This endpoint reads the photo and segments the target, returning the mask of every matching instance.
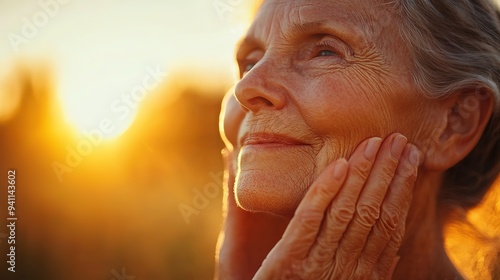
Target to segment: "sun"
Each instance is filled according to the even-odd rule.
[[[133,99],[130,91],[123,90],[120,83],[123,83],[123,77],[128,77],[127,73],[114,69],[114,74],[109,74],[101,78],[90,71],[81,71],[79,75],[71,71],[67,72],[68,76],[61,79],[59,97],[63,113],[67,122],[74,127],[78,134],[88,134],[94,132],[99,132],[105,140],[112,140],[122,135],[130,127],[134,120],[141,101],[148,91],[144,90],[144,94],[140,96],[141,100]]]
[[[63,113],[67,122],[72,125],[79,134],[83,134],[98,130],[102,132],[104,139],[115,139],[125,133],[133,123],[142,102],[163,83],[167,80],[169,71],[175,71],[174,66],[181,65],[185,68],[189,66],[209,69],[207,75],[234,69],[234,51],[237,41],[241,38],[248,27],[253,9],[246,1],[234,6],[222,20],[210,4],[206,12],[203,8],[206,3],[200,0],[190,3],[175,0],[179,12],[172,10],[167,1],[158,1],[156,6],[143,5],[138,2],[132,5],[122,5],[117,1],[111,1],[112,5],[105,5],[100,8],[102,12],[96,15],[94,8],[78,3],[72,6],[67,6],[59,21],[54,21],[39,40],[35,39],[25,46],[26,51],[31,50],[53,57],[56,64],[57,90]],[[192,9],[194,4],[201,9]],[[149,15],[143,18],[137,15]],[[198,20],[185,20],[190,18]]]
[[[111,113],[106,109],[102,108],[95,108],[96,106],[92,102],[84,101],[80,102],[79,105],[75,105],[75,100],[64,102],[63,108],[63,112],[68,123],[74,127],[76,132],[81,136],[98,135],[105,140],[112,140],[117,138],[124,134],[132,124],[136,115],[136,111],[131,109],[130,116],[123,119],[116,118],[116,116]]]
[[[68,121],[83,133],[99,130],[105,139],[113,139],[123,134],[131,125],[143,100],[153,93],[159,86],[165,83],[170,73],[160,65],[143,67],[133,66],[121,69],[117,67],[107,67],[99,71],[98,62],[90,72],[81,71],[79,76],[75,73],[63,79],[60,98],[62,102],[63,111]]]

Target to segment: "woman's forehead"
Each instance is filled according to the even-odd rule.
[[[263,3],[259,12],[265,14],[281,14],[283,19],[287,16],[293,18],[298,18],[299,20],[303,17],[311,18],[312,17],[337,17],[346,18],[353,17],[359,22],[362,18],[368,21],[378,18],[381,10],[386,10],[390,8],[394,8],[397,1],[393,0],[390,1],[386,0],[285,0],[266,0]]]
[[[248,33],[252,40],[262,41],[261,44],[267,44],[271,38],[277,34],[286,35],[293,32],[299,32],[315,26],[317,27],[330,28],[340,35],[347,41],[374,41],[372,37],[380,35],[380,30],[386,26],[392,16],[392,5],[383,4],[379,1],[355,0],[348,1],[342,0],[332,0],[328,1],[314,0],[266,0],[257,14],[253,24]]]

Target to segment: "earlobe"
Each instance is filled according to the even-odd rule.
[[[428,149],[424,165],[427,168],[434,171],[444,171],[455,165],[468,155],[477,144],[492,114],[494,102],[490,92],[485,89],[481,89],[471,93],[463,93],[452,96],[443,102],[443,116],[440,120],[439,130],[433,136],[432,142],[434,147]]]

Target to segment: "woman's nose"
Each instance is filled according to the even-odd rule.
[[[268,62],[261,61],[255,65],[253,69],[246,74],[237,84],[235,88],[235,97],[245,110],[251,111],[255,113],[262,109],[271,109],[280,110],[286,105],[287,99],[286,89],[279,82],[280,78],[275,75],[281,75],[282,70],[278,71]]]

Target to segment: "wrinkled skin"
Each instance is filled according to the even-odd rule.
[[[393,23],[389,25],[380,32],[369,27],[370,21],[386,11],[383,6],[368,9],[357,1],[265,1],[237,54],[242,78],[235,88],[235,96],[245,112],[235,145],[240,151],[240,161],[236,189],[237,200],[240,206],[249,211],[262,211],[291,216],[309,187],[329,163],[339,158],[349,156],[362,141],[370,137],[377,136],[384,138],[397,131],[414,141],[431,133],[428,129],[414,129],[432,127],[430,124],[434,103],[415,92],[409,72],[410,63]],[[278,149],[268,149],[262,145],[240,145],[247,135],[260,133],[279,134],[296,139],[301,145],[287,145]],[[430,108],[407,115],[408,108]]]
[[[466,119],[452,106],[460,106],[460,97],[451,97],[445,100],[429,100],[416,90],[411,77],[411,63],[406,47],[399,35],[397,18],[387,5],[374,5],[373,1],[268,0],[264,3],[236,54],[242,78],[225,99],[221,117],[221,134],[226,144],[226,166],[228,170],[225,201],[225,220],[219,244],[219,279],[374,279],[461,279],[446,255],[441,234],[443,219],[436,200],[443,172],[464,157],[476,143],[488,120],[488,102],[478,107],[485,112]],[[449,127],[449,117],[462,118],[459,126]],[[435,143],[431,150],[427,144],[430,139]]]
[[[373,138],[363,142],[348,162],[344,159],[338,160],[328,166],[313,184],[300,204],[291,222],[287,225],[275,217],[257,213],[249,213],[237,207],[231,190],[226,190],[229,195],[226,202],[227,217],[226,224],[233,222],[233,227],[226,227],[226,239],[237,236],[249,242],[255,241],[254,254],[262,256],[268,252],[262,245],[274,246],[254,278],[261,279],[383,279],[390,278],[397,260],[396,254],[404,233],[406,216],[408,211],[419,158],[418,150],[413,145],[407,144],[406,138],[399,134],[393,134],[383,144],[381,138]],[[234,181],[234,169],[229,158],[235,156],[232,144],[236,138],[234,133],[242,119],[242,113],[232,97],[228,97],[225,102],[221,123],[221,131],[227,146],[229,184]],[[236,275],[221,268],[220,275],[221,279],[247,279],[244,269],[236,269]],[[386,180],[380,180],[384,173],[384,165],[391,166]],[[245,224],[245,229],[241,231],[235,230],[234,224]],[[265,236],[251,231],[257,229],[266,228]],[[237,249],[242,254],[252,260],[252,252],[242,252]],[[361,200],[356,206],[351,204],[359,195]],[[394,190],[387,192],[390,186],[384,182],[391,182]],[[347,178],[348,168],[356,171]],[[281,233],[284,226],[288,227],[281,238]],[[363,182],[367,183],[360,197]],[[357,207],[360,215],[353,216]],[[231,247],[230,242],[225,241],[226,247]],[[378,162],[378,166],[373,167],[374,162]],[[352,218],[353,222],[348,226]]]

